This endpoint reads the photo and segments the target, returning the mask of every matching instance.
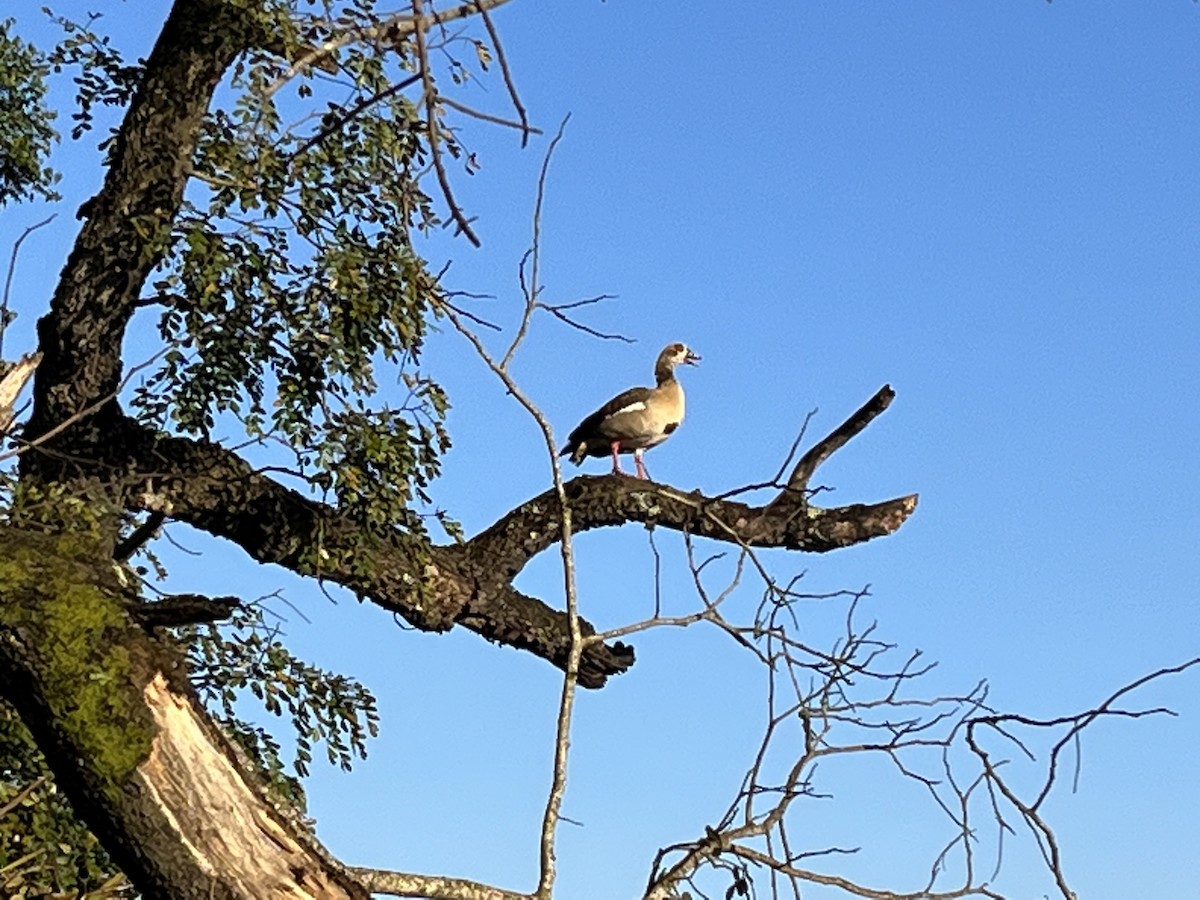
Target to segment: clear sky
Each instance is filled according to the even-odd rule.
[[[589,324],[636,338],[636,344],[604,343],[539,319],[514,371],[563,434],[616,390],[647,382],[660,346],[682,339],[705,358],[687,372],[688,422],[647,460],[657,480],[714,493],[771,477],[808,411],[823,435],[887,382],[898,391],[893,407],[820,471],[828,503],[869,502],[918,491],[920,508],[895,536],[825,557],[767,556],[778,572],[804,569],[809,590],[872,587],[867,613],[884,637],[940,661],[928,692],[962,691],[986,677],[995,706],[1046,718],[1088,708],[1134,677],[1200,654],[1200,467],[1197,419],[1200,378],[1200,7],[1190,2],[816,2],[760,4],[517,1],[495,13],[525,105],[546,130],[573,114],[551,172],[544,218],[543,271],[548,300],[618,294],[589,313]],[[560,677],[543,662],[460,631],[436,637],[399,629],[381,611],[341,595],[334,606],[314,586],[216,547],[198,564],[179,556],[174,571],[178,588],[255,596],[281,587],[313,624],[288,613],[293,648],[314,661],[356,675],[379,695],[385,721],[369,758],[351,776],[318,769],[308,788],[320,835],[346,862],[477,878],[518,890],[532,887]],[[603,691],[580,697],[569,788],[559,858],[563,900],[634,897],[659,845],[696,837],[725,811],[763,722],[761,675],[729,640],[696,629],[638,637],[638,664]],[[1171,705],[1180,717],[1102,723],[1085,734],[1078,793],[1064,783],[1049,809],[1073,886],[1085,900],[1200,897],[1200,771],[1200,671],[1142,691],[1137,705]],[[550,483],[538,432],[453,333],[433,339],[428,360],[451,392],[454,445],[435,494],[473,533]],[[831,864],[893,890],[916,890],[950,831],[884,766],[820,773],[836,796],[812,812],[811,846],[862,844],[860,858]],[[480,311],[511,323],[543,138],[522,152],[513,133],[474,124],[465,133],[483,171],[457,183],[485,246],[432,242],[433,259],[453,258],[450,285],[497,295]],[[653,557],[642,527],[579,539],[582,611],[605,627],[647,614],[653,596]],[[32,346],[32,331],[75,232],[74,208],[99,184],[93,141],[71,151],[58,221],[28,242],[13,293],[21,318],[5,340],[8,357]],[[1017,899],[1052,894],[1027,843],[1010,844],[998,889]],[[109,4],[118,44],[144,53],[165,3]],[[692,609],[678,535],[658,533],[671,609]],[[560,603],[556,559],[548,553],[520,578],[522,589]],[[0,248],[48,210],[32,204],[2,213]],[[48,35],[32,1],[15,12],[33,37]],[[472,100],[501,112],[503,90],[494,82]],[[829,635],[830,614],[812,609],[813,636]],[[211,544],[180,527],[171,533],[196,548]],[[734,601],[744,615],[759,599],[752,590]],[[96,4],[58,3],[56,11],[77,13]]]

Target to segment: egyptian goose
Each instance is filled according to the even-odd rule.
[[[619,394],[585,419],[572,431],[560,455],[569,455],[572,462],[577,466],[588,456],[600,457],[612,453],[613,473],[621,473],[618,453],[633,452],[638,478],[649,479],[643,460],[644,451],[665,441],[683,421],[685,410],[684,392],[673,371],[680,364],[695,365],[701,359],[682,343],[673,343],[664,348],[657,358],[655,369],[656,384],[654,388],[636,387]]]

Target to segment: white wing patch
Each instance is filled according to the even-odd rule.
[[[642,401],[637,401],[612,412],[609,416],[614,416],[626,413],[640,411],[646,409],[646,403]]]

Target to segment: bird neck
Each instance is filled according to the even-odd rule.
[[[671,363],[667,361],[661,361],[656,366],[655,371],[656,383],[660,387],[676,380],[674,372],[675,366]]]

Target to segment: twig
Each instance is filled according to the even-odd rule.
[[[526,122],[514,121],[479,110],[443,95],[438,100],[444,105],[477,119],[522,131],[524,135],[522,147],[527,141],[527,135],[531,133],[539,135],[543,133],[540,129],[529,126]]]
[[[3,296],[0,300],[0,361],[3,361],[3,351],[4,337],[8,322],[11,286],[21,245],[32,233],[53,221],[57,214],[52,214],[43,220],[25,228],[22,233],[15,241],[11,252],[9,268],[5,280]]]
[[[349,110],[345,112],[304,142],[300,147],[291,154],[289,162],[294,161],[314,146],[339,129],[375,104],[422,80],[422,75],[413,75],[369,97],[362,100]]]
[[[862,430],[876,417],[888,408],[895,396],[895,392],[886,384],[865,404],[849,418],[802,456],[789,478],[788,485],[780,495],[768,505],[768,509],[773,511],[803,502],[810,478],[821,464]]]
[[[514,108],[517,112],[522,132],[522,149],[527,146],[530,133],[541,134],[539,130],[532,128],[529,124],[527,113],[519,97],[503,46],[486,5],[479,0],[475,0],[475,4],[491,40],[506,88]]]
[[[0,819],[4,818],[9,813],[20,805],[39,788],[49,780],[49,775],[41,775],[23,788],[4,805],[0,807]]]
[[[533,312],[537,305],[540,288],[539,277],[541,242],[541,218],[544,200],[546,182],[550,163],[556,148],[564,136],[565,129],[570,119],[570,113],[562,120],[544,155],[537,183],[532,229],[532,241],[530,249],[526,255],[530,262],[529,284],[525,284],[524,273],[524,258],[521,267],[521,280],[525,295],[525,306],[521,321],[510,345],[499,363],[500,368],[506,371],[520,345],[527,335]]]
[[[441,139],[436,108],[438,94],[431,70],[425,33],[426,19],[423,10],[423,0],[411,0],[413,12],[413,32],[423,88],[423,102],[426,112],[426,122],[432,160],[437,178],[451,215],[461,232],[477,248],[481,243],[455,199],[443,161],[440,144]]]
[[[433,11],[427,16],[414,17],[407,14],[397,14],[369,28],[350,28],[340,35],[311,50],[292,63],[289,69],[267,88],[263,99],[268,99],[291,80],[336,53],[342,48],[352,43],[385,39],[394,42],[400,38],[433,25],[460,19],[504,5],[510,0],[470,0],[444,12]]]
[[[566,310],[574,309],[600,302],[607,299],[614,299],[615,295],[602,294],[591,298],[560,304],[552,304],[538,303],[539,307],[545,310],[566,324],[599,339],[610,340],[617,340],[629,344],[636,343],[636,339],[617,333],[606,333],[577,321],[566,314]]]

